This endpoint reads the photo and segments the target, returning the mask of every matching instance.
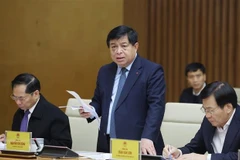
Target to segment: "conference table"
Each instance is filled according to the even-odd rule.
[[[0,160],[28,160],[25,158],[26,159],[18,158],[14,158],[10,157],[12,158],[0,157]],[[38,157],[34,159],[27,159],[30,160],[59,160],[55,158],[44,158]],[[67,160],[91,160],[88,158],[80,157],[78,158],[67,158]]]
[[[109,153],[92,152],[88,151],[76,151],[76,153],[80,156],[76,158],[66,158],[68,160],[83,160],[102,159],[102,160],[111,158],[111,154]],[[21,158],[19,156],[17,157],[7,157],[3,155],[5,154],[1,154],[1,151],[0,154],[0,160],[27,160],[25,159],[34,160],[58,160],[59,158],[47,158],[38,156],[36,157],[31,157],[25,158],[27,157]],[[60,158],[62,159],[64,159],[64,158]],[[14,156],[16,156],[15,154]]]

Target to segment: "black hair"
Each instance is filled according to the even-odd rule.
[[[40,91],[41,87],[40,86],[40,82],[34,75],[27,73],[24,73],[17,75],[11,83],[12,89],[17,85],[21,85],[22,84],[26,85],[26,88],[25,93],[31,93],[37,90]]]
[[[109,33],[107,37],[107,38],[106,42],[109,49],[110,45],[110,40],[117,39],[118,39],[126,35],[128,36],[129,43],[132,43],[130,44],[135,45],[136,42],[138,42],[138,36],[137,32],[133,29],[129,27],[124,25],[119,25],[121,26],[118,26],[112,29]]]
[[[187,76],[189,72],[196,72],[197,70],[201,70],[204,75],[206,72],[206,70],[203,64],[197,62],[193,62],[193,63],[188,64],[185,69],[185,76]]]
[[[201,98],[203,99],[207,98],[212,95],[213,95],[217,103],[220,108],[223,108],[225,104],[230,103],[232,104],[233,108],[236,108],[238,106],[237,101],[237,96],[235,90],[226,82],[216,81],[206,85],[206,87],[202,90],[201,94]]]

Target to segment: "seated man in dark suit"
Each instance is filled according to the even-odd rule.
[[[71,148],[72,142],[70,130],[70,126],[68,118],[61,110],[52,104],[47,101],[40,92],[41,87],[40,86],[40,82],[33,74],[24,73],[15,77],[15,78],[12,82],[12,89],[13,93],[12,93],[11,97],[16,103],[19,109],[16,112],[13,118],[12,129],[14,131],[25,131],[32,132],[32,137],[37,138],[44,138],[44,144],[49,145],[67,146],[67,147]],[[5,139],[5,135],[3,133],[0,137],[2,141]]]
[[[185,71],[185,75],[190,86],[190,87],[183,90],[181,94],[179,102],[186,103],[202,103],[202,101],[200,97],[200,94],[202,90],[206,85],[205,80],[206,82],[206,79],[205,68],[203,64],[199,63],[191,63],[187,65]]]
[[[170,145],[166,145],[163,151],[164,157],[172,156],[178,160],[216,160],[237,160],[238,158],[237,152],[240,147],[240,108],[237,103],[237,96],[235,91],[229,84],[225,82],[221,82],[217,81],[209,84],[202,90],[201,97],[203,102],[202,111],[206,114],[204,118],[200,128],[193,139],[187,144],[183,147],[178,149]],[[206,151],[209,154],[205,154]]]

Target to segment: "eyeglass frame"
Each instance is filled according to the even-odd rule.
[[[34,92],[28,93],[28,94],[24,96],[20,96],[18,97],[12,94],[10,95],[11,99],[15,101],[20,100],[18,101],[23,102],[30,94],[32,96],[35,91]]]
[[[199,109],[205,114],[209,114],[208,113],[212,115],[214,114],[215,110],[219,108],[220,107],[215,107],[212,109],[207,108],[209,109],[205,109],[203,106]]]

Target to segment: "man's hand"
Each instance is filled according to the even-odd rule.
[[[145,154],[156,155],[156,151],[153,143],[152,140],[146,139],[147,138],[142,138],[141,141],[141,150],[142,154]]]
[[[91,116],[90,112],[84,112],[83,107],[80,107],[79,112],[81,117],[84,118],[90,118]]]
[[[207,155],[198,154],[194,153],[189,153],[191,154],[185,154],[181,156],[178,158],[176,159],[179,160],[206,160],[207,159]]]
[[[1,134],[0,137],[0,142],[4,142],[5,140],[5,134]]]
[[[164,149],[163,150],[162,154],[164,158],[170,158],[171,159],[173,157],[175,159],[179,157],[180,156],[180,152],[179,151],[176,147],[169,145],[165,145]]]

